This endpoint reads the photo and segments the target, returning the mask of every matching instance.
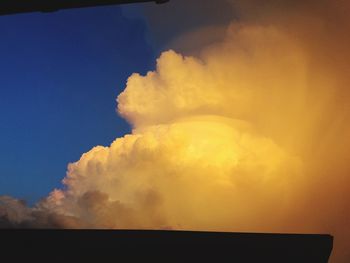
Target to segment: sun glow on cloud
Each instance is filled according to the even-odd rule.
[[[297,122],[303,122],[298,115],[305,96],[305,59],[301,50],[288,36],[273,27],[247,26],[232,24],[229,28],[225,42],[204,50],[201,58],[185,57],[173,51],[164,52],[158,60],[157,70],[144,76],[134,74],[129,78],[126,89],[118,97],[118,112],[134,126],[132,134],[117,139],[108,147],[96,147],[83,155],[79,161],[69,165],[67,176],[64,180],[67,191],[55,191],[44,205],[58,213],[73,216],[94,227],[121,228],[171,228],[176,229],[258,231],[280,231],[278,225],[289,224],[283,220],[293,210],[291,202],[299,202],[298,196],[304,185],[303,161],[300,155],[288,148],[291,142],[288,133],[276,139],[271,134],[280,128],[292,131]],[[288,76],[289,82],[282,76]]]
[[[64,182],[68,190],[61,191],[58,199],[53,196],[41,205],[54,212],[80,219],[70,227],[171,229],[274,232],[339,233],[344,226],[340,223],[348,214],[333,213],[330,220],[334,202],[339,209],[345,209],[347,202],[337,198],[335,192],[346,193],[348,166],[342,161],[349,157],[349,142],[346,138],[350,130],[345,112],[349,113],[349,104],[337,104],[344,91],[338,83],[345,79],[341,72],[327,71],[327,65],[315,64],[314,55],[305,44],[280,26],[233,23],[229,27],[224,41],[204,49],[199,57],[184,56],[173,51],[164,52],[157,61],[157,69],[144,76],[135,73],[129,78],[126,88],[118,97],[118,112],[132,124],[133,132],[115,140],[110,147],[96,147],[83,155],[79,161],[70,165]],[[346,245],[347,235],[339,234],[339,246]],[[330,173],[339,179],[327,184]],[[343,146],[338,145],[337,138],[343,138]],[[345,159],[330,158],[335,155],[341,156]]]
[[[36,220],[41,213],[55,215],[55,226],[70,228],[111,228],[212,230],[260,232],[286,232],[329,233],[337,236],[334,262],[345,262],[349,258],[350,230],[349,180],[350,168],[350,124],[349,83],[350,39],[346,31],[350,25],[348,17],[338,7],[326,1],[319,1],[319,9],[311,9],[306,0],[287,16],[282,11],[276,12],[277,5],[262,11],[270,14],[269,19],[263,19],[252,11],[245,21],[230,23],[223,41],[203,48],[198,56],[184,56],[172,50],[162,53],[157,62],[157,68],[143,76],[136,73],[130,76],[125,89],[117,98],[119,114],[133,126],[133,132],[117,139],[108,147],[97,146],[83,155],[78,162],[70,164],[64,181],[65,189],[55,191],[28,213]],[[246,1],[247,7],[256,1]],[[350,10],[344,3],[345,10]]]

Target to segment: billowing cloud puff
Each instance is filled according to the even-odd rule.
[[[287,1],[289,7],[294,6],[288,13],[280,3],[273,5],[271,1],[264,1],[264,8],[249,11],[251,6],[256,6],[256,1],[246,1],[243,10],[252,15],[242,16],[242,21],[230,25],[222,42],[210,45],[198,52],[198,56],[185,56],[171,50],[163,53],[158,60],[156,69],[143,76],[136,73],[129,77],[125,90],[117,97],[119,114],[133,126],[132,133],[116,139],[109,147],[98,146],[83,155],[77,162],[69,164],[63,189],[54,190],[49,196],[30,210],[17,200],[5,198],[0,204],[0,226],[12,222],[13,226],[31,225],[38,221],[47,226],[74,228],[112,228],[217,230],[232,231],[329,233],[336,236],[333,262],[347,262],[349,258],[350,230],[350,165],[350,122],[349,85],[350,37],[345,33],[350,27],[348,16],[344,12],[350,6],[340,1],[326,1],[319,1],[318,8],[314,9],[310,1]]]
[[[288,97],[294,102],[302,96],[305,88],[306,68],[306,59],[301,49],[289,37],[274,27],[247,26],[232,24],[228,30],[225,42],[204,50],[201,58],[185,57],[172,51],[164,52],[158,60],[156,72],[150,72],[145,76],[135,74],[130,77],[126,89],[118,98],[118,111],[133,124],[138,126],[171,122],[182,117],[192,115],[214,114],[239,119],[250,120],[265,113],[269,107],[277,107],[281,99]],[[287,73],[291,80],[286,83],[284,77]],[[292,105],[284,105],[282,110],[288,107],[297,107]],[[272,105],[267,105],[267,101]]]
[[[118,112],[133,125],[133,133],[117,139],[108,147],[99,146],[84,154],[78,162],[69,165],[65,180],[66,190],[56,190],[41,206],[57,214],[80,219],[81,225],[97,228],[122,228],[173,229],[280,232],[327,232],[338,236],[336,258],[346,258],[347,232],[343,233],[344,223],[349,216],[346,210],[349,205],[347,201],[349,168],[346,162],[350,144],[346,136],[350,130],[345,113],[349,113],[349,105],[340,98],[347,93],[340,84],[346,79],[341,71],[328,70],[330,65],[317,64],[316,51],[282,26],[248,24],[231,24],[224,42],[203,49],[199,57],[184,56],[173,51],[164,52],[157,61],[157,69],[144,75],[134,74],[129,78],[126,88],[118,97]],[[330,181],[330,174],[338,179]]]
[[[299,180],[300,164],[298,160],[289,156],[271,140],[251,132],[248,124],[223,117],[202,115],[204,116],[180,119],[176,123],[156,125],[134,130],[133,134],[118,139],[112,143],[110,147],[97,147],[82,156],[78,162],[70,165],[64,182],[69,189],[57,197],[53,196],[47,203],[53,211],[77,217],[96,227],[121,228],[150,228],[154,229],[165,228],[188,229],[233,229],[239,225],[244,228],[246,222],[241,221],[243,214],[250,217],[256,228],[265,220],[275,220],[271,216],[272,204],[280,206],[279,216],[289,206],[291,182]]]

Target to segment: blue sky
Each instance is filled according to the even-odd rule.
[[[143,74],[155,67],[156,59],[162,50],[171,47],[178,51],[185,52],[187,47],[172,45],[174,39],[182,34],[206,25],[224,24],[231,19],[231,13],[224,0],[213,6],[211,0],[197,1],[178,0],[162,5],[151,3],[66,10],[52,13],[36,13],[4,16],[0,16],[0,149],[0,195],[9,195],[28,201],[31,205],[55,188],[60,188],[69,162],[77,161],[83,153],[98,145],[108,146],[114,139],[130,132],[130,126],[116,114],[116,97],[124,88],[128,77],[135,72]],[[192,47],[204,45],[201,40]]]
[[[157,54],[147,42],[149,38],[146,24],[143,19],[124,17],[121,7],[115,6],[61,11],[47,14],[35,13],[0,17],[0,30],[1,34],[0,49],[0,172],[0,195],[9,195],[24,199],[32,203],[45,196],[54,188],[61,186],[61,181],[65,175],[67,164],[78,160],[82,154],[97,145],[108,145],[116,138],[130,131],[129,125],[116,114],[116,97],[123,90],[128,76],[134,72],[144,73],[153,68]]]

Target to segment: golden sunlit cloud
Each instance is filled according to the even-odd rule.
[[[287,231],[298,232],[298,225],[290,215],[296,213],[302,202],[309,176],[305,170],[305,144],[319,119],[318,109],[323,101],[317,101],[318,108],[309,107],[307,99],[309,95],[307,58],[302,47],[277,27],[233,24],[228,29],[225,41],[202,51],[201,58],[185,57],[173,51],[164,52],[158,60],[157,70],[144,76],[134,74],[129,78],[126,89],[118,97],[118,112],[134,126],[132,134],[119,138],[109,147],[96,147],[86,154],[77,162],[70,165],[64,182],[67,187],[66,191],[55,191],[45,205],[55,212],[76,217],[95,227],[122,228],[173,228],[180,229],[283,232]]]
[[[108,147],[97,146],[83,155],[78,162],[70,164],[64,182],[66,189],[53,191],[49,197],[38,204],[34,211],[46,211],[63,216],[55,220],[60,227],[83,228],[111,228],[211,230],[230,231],[329,233],[335,235],[335,251],[331,261],[339,263],[349,261],[350,227],[350,130],[349,53],[350,37],[344,33],[349,27],[349,20],[341,10],[348,10],[348,5],[340,1],[319,1],[317,9],[308,1],[296,4],[287,15],[281,4],[273,5],[267,0],[262,10],[252,9],[250,4],[257,5],[256,1],[237,2],[247,14],[240,22],[232,22],[227,28],[223,41],[203,48],[197,56],[184,56],[172,50],[162,53],[157,62],[157,68],[143,76],[136,73],[129,77],[125,90],[117,98],[119,114],[133,126],[133,132],[117,139]],[[184,38],[181,43],[189,43]]]

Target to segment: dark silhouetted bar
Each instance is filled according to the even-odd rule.
[[[263,262],[274,263],[327,263],[332,249],[333,239],[331,235],[283,234],[228,233],[222,232],[161,231],[115,230],[6,230],[0,230],[0,261],[6,263],[29,262],[59,262],[63,263],[90,262],[102,263],[107,262],[179,262],[183,263],[208,262],[222,263],[226,262],[237,263]]]
[[[51,12],[63,9],[77,8],[99,6],[122,4],[138,3],[145,2],[154,2],[159,4],[164,3],[169,1],[167,0],[49,0],[45,1],[39,0],[0,0],[0,15],[14,14],[18,13],[35,12]]]

